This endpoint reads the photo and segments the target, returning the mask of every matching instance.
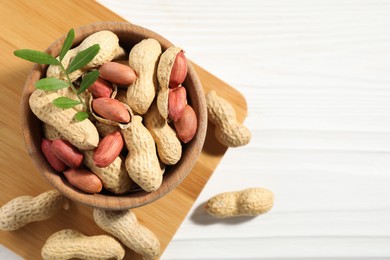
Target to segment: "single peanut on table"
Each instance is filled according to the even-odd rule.
[[[42,258],[45,260],[56,260],[75,259],[73,258],[82,259],[98,260],[111,259],[124,259],[125,251],[119,242],[118,242],[113,238],[107,235],[87,236],[77,231],[69,229],[64,229],[52,234],[46,241],[41,251]]]
[[[227,192],[219,194],[209,199],[205,205],[205,210],[211,215],[220,218],[232,217],[237,216],[255,216],[264,213],[268,211],[273,207],[274,197],[273,193],[267,189],[261,188],[249,188],[244,190],[235,192]]]
[[[137,253],[142,255],[145,260],[149,260],[156,259],[160,253],[160,242],[154,233],[144,226],[138,223],[136,216],[131,210],[117,211],[112,211],[95,208],[93,214],[95,222],[100,228],[116,237],[125,245]]]
[[[235,147],[242,146],[248,144],[251,139],[251,133],[247,127],[237,121],[236,113],[232,105],[226,100],[217,95],[216,91],[211,91],[206,95],[206,99],[208,114],[208,119],[216,126],[215,131],[215,136],[218,141],[222,144],[228,147]]]
[[[58,191],[54,190],[50,190],[39,195],[35,197],[29,196],[21,196],[13,199],[4,205],[0,209],[0,229],[6,231],[13,231],[18,229],[32,222],[45,220],[50,218],[54,216],[62,207],[67,208],[69,201],[66,197],[62,196]]]

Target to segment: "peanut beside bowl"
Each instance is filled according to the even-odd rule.
[[[113,210],[119,210],[137,207],[150,203],[160,198],[178,186],[191,171],[197,160],[201,152],[205,139],[207,124],[207,111],[203,89],[196,73],[191,64],[188,64],[187,75],[183,85],[186,89],[188,102],[194,110],[197,117],[198,126],[197,131],[191,142],[182,144],[182,156],[177,164],[167,166],[164,173],[162,184],[157,190],[150,192],[140,190],[126,194],[118,195],[108,192],[93,194],[87,194],[70,185],[64,176],[53,170],[46,160],[40,148],[43,135],[43,123],[34,115],[29,106],[29,98],[34,89],[35,82],[46,75],[47,67],[35,64],[27,79],[22,93],[21,106],[21,113],[22,129],[27,150],[36,166],[49,183],[70,199],[94,207]],[[73,45],[76,46],[84,39],[93,33],[104,30],[110,30],[118,36],[120,45],[128,53],[134,45],[145,39],[152,38],[159,42],[163,51],[173,45],[163,37],[149,30],[133,24],[121,22],[100,22],[80,27],[75,29],[75,37]],[[53,56],[58,56],[66,34],[53,43],[46,51]]]

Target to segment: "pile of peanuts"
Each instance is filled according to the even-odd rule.
[[[52,101],[60,96],[64,96],[75,99],[75,95],[70,88],[53,91],[34,90],[29,100],[30,109],[43,123],[44,137],[41,144],[41,149],[48,162],[56,172],[62,173],[71,185],[86,193],[99,193],[104,189],[115,194],[124,194],[141,189],[150,192],[157,190],[161,185],[166,165],[174,165],[180,160],[182,152],[182,144],[192,140],[197,130],[197,118],[193,109],[187,102],[186,88],[182,85],[187,75],[187,61],[182,48],[172,46],[163,52],[159,42],[151,38],[143,40],[132,47],[128,55],[120,45],[117,35],[110,31],[99,31],[86,38],[76,47],[68,51],[62,62],[65,68],[77,53],[95,44],[100,44],[100,50],[93,60],[84,67],[71,73],[70,77],[76,87],[79,83],[83,75],[92,70],[99,70],[100,77],[82,94],[92,116],[81,122],[74,121],[74,115],[82,109],[81,105],[68,109],[63,109],[53,106]],[[56,65],[49,65],[45,76],[64,79],[64,75]]]
[[[187,61],[182,48],[172,46],[163,52],[159,43],[153,39],[145,39],[133,46],[128,55],[120,45],[118,37],[110,31],[100,31],[88,37],[78,46],[70,50],[62,60],[65,68],[77,53],[95,44],[100,44],[100,50],[93,60],[84,67],[71,73],[70,78],[77,87],[84,74],[92,70],[99,70],[100,78],[83,93],[83,98],[87,101],[91,115],[89,119],[79,122],[74,119],[75,114],[82,109],[82,104],[70,109],[62,109],[53,105],[52,101],[62,95],[74,99],[77,97],[70,88],[53,91],[34,90],[29,100],[31,110],[43,123],[44,138],[41,143],[41,149],[48,162],[55,171],[63,174],[70,184],[86,193],[99,193],[104,189],[115,194],[123,194],[142,189],[148,192],[156,191],[161,186],[165,165],[174,165],[181,159],[182,143],[188,143],[195,136],[197,129],[197,118],[195,112],[187,102],[186,89],[182,86],[187,74]],[[109,235],[87,236],[75,230],[63,229],[51,235],[42,247],[41,254],[44,259],[123,259],[125,254],[124,245],[147,259],[154,259],[160,255],[160,241],[153,232],[138,222],[136,216],[131,210],[113,211],[95,208],[93,212],[93,219],[101,229],[118,239],[121,243]],[[46,220],[57,214],[60,209],[69,207],[69,200],[54,189],[35,196],[20,196],[8,202],[0,208],[0,230],[14,231],[32,222]],[[270,190],[262,188],[249,188],[242,190],[218,194],[208,200],[204,205],[205,211],[215,218],[226,218],[240,216],[256,216],[267,212],[273,207],[274,195]],[[223,145],[229,147],[238,147],[248,144],[251,138],[251,133],[244,125],[238,122],[233,106],[213,90],[206,95],[206,100],[209,120],[215,125],[215,137]],[[65,78],[58,66],[50,65],[45,76],[63,79]]]

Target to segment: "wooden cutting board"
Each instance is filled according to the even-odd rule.
[[[17,49],[26,48],[30,49],[43,50],[49,46],[53,40],[58,38],[72,28],[98,21],[123,21],[125,20],[94,1],[55,1],[47,0],[38,2],[25,0],[23,1],[1,1],[0,6],[2,13],[0,20],[0,57],[2,68],[0,72],[0,115],[0,158],[1,162],[0,175],[0,206],[17,196],[26,195],[35,196],[52,188],[43,178],[35,168],[25,148],[20,125],[20,97],[25,80],[33,64],[15,57],[12,53]],[[165,249],[226,151],[227,150],[214,139],[214,127],[209,124],[205,144],[201,154],[193,170],[180,186],[161,199],[146,206],[134,210],[140,222],[149,228],[159,237],[163,250]],[[26,259],[40,259],[40,251],[45,241],[52,233],[65,228],[75,229],[87,235],[96,235],[105,233],[92,220],[92,208],[73,202],[70,210],[62,212],[50,220],[32,223],[17,231],[11,232],[0,231],[0,242]],[[239,120],[243,121],[246,115],[247,109],[245,100],[241,94],[233,88],[192,62],[202,83],[205,93],[213,89],[233,104]],[[139,255],[127,249],[125,259],[142,259]]]

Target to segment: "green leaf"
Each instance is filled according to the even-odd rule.
[[[77,105],[81,103],[80,102],[76,100],[71,99],[66,97],[58,97],[60,98],[56,98],[52,103],[57,107],[62,108],[72,108]]]
[[[76,70],[81,68],[85,66],[87,64],[96,56],[100,49],[100,48],[99,44],[95,44],[90,47],[84,50],[79,52],[73,59],[66,70],[67,73],[69,74]]]
[[[74,29],[71,29],[68,33],[61,50],[59,57],[60,61],[62,61],[64,57],[69,50],[72,45],[75,35]]]
[[[14,55],[20,58],[33,62],[40,64],[60,65],[60,61],[59,61],[47,53],[35,50],[25,49],[20,49],[22,50],[18,50],[14,51]]]
[[[45,91],[56,90],[64,88],[69,87],[69,84],[62,80],[56,78],[50,77],[48,78],[43,78],[36,82],[35,87],[38,89],[44,90]]]
[[[76,113],[74,118],[75,118],[76,121],[80,121],[79,122],[84,120],[88,118],[89,117],[88,113],[84,112],[85,111],[81,111]]]
[[[77,94],[81,94],[82,93],[88,88],[98,79],[99,75],[99,71],[97,70],[93,71],[92,71],[85,75],[82,79],[80,87],[77,92]]]

